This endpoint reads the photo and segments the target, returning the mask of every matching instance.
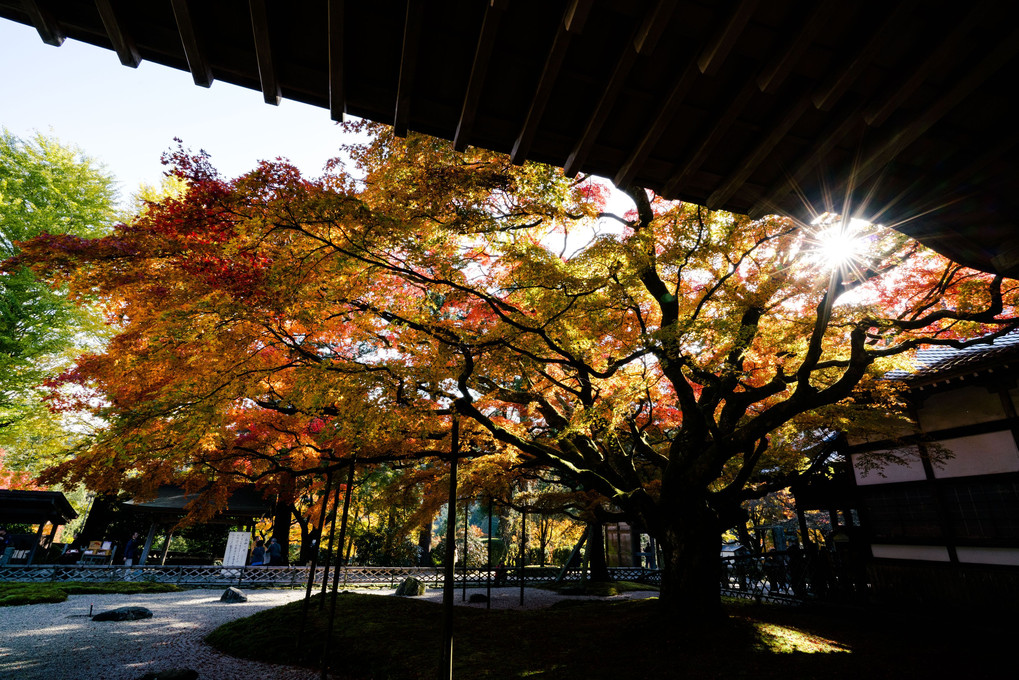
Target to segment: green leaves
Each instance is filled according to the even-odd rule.
[[[78,150],[41,135],[27,141],[16,137],[5,130],[0,133],[0,258],[10,258],[20,253],[19,242],[47,233],[94,237],[107,232],[113,219],[114,184],[112,177]],[[45,410],[41,400],[43,379],[58,372],[75,350],[94,343],[98,329],[95,317],[90,310],[77,308],[68,301],[66,291],[42,284],[30,270],[8,262],[0,272],[0,442],[19,449],[25,447],[25,439],[9,429],[14,423]],[[18,451],[23,461],[30,458],[29,451]]]

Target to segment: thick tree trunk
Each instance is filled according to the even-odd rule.
[[[687,493],[664,505],[660,522],[661,530],[659,540],[663,552],[661,601],[668,615],[677,623],[697,623],[721,618],[720,585],[720,565],[721,531],[717,515],[703,498]]]
[[[589,537],[587,548],[590,567],[590,580],[597,582],[608,582],[612,580],[609,574],[607,565],[603,524],[597,520],[593,520],[588,524]]]
[[[294,506],[295,494],[295,486],[293,478],[285,477],[281,482],[274,513],[273,530],[272,535],[281,546],[283,565],[289,565],[289,536],[292,516],[296,514],[296,510]]]
[[[418,534],[418,567],[428,567],[432,566],[431,556],[430,556],[432,540],[432,529],[433,519],[430,515],[425,521],[423,521]]]

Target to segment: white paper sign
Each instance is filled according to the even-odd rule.
[[[251,536],[250,532],[238,531],[229,533],[228,540],[222,563],[224,567],[245,566],[251,540]]]

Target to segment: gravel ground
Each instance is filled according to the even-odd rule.
[[[21,680],[135,680],[146,673],[184,667],[198,670],[202,680],[246,680],[269,677],[279,680],[315,680],[319,673],[305,669],[238,659],[220,653],[204,643],[203,637],[221,624],[302,598],[303,590],[249,590],[247,603],[226,604],[219,602],[220,590],[193,590],[174,593],[124,595],[70,595],[66,602],[0,608],[0,677]],[[124,606],[141,606],[153,611],[153,618],[126,622],[95,622],[88,617],[90,605],[96,613]],[[588,599],[592,598],[566,598],[546,590],[526,589],[523,608],[545,607],[561,599]],[[492,588],[492,608],[520,608],[519,587]],[[431,589],[420,599],[441,602],[442,590]],[[608,599],[656,596],[654,592],[635,592]],[[379,595],[393,594],[393,590],[364,590]],[[463,606],[461,591],[457,590],[455,604]],[[468,589],[468,598],[472,592],[486,592],[482,589]],[[484,608],[485,604],[465,605]]]

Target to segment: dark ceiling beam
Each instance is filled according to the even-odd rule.
[[[951,89],[912,121],[889,135],[857,166],[851,171],[852,175],[845,180],[846,184],[860,185],[879,172],[895,159],[900,153],[924,134],[1019,52],[1019,28],[1017,28],[978,64],[967,72]]]
[[[846,136],[857,127],[855,120],[856,115],[871,117],[866,122],[872,126],[877,126],[923,83],[924,77],[951,48],[942,44],[904,81],[890,88],[888,97],[877,97],[862,110],[852,111],[841,123],[837,121],[818,137],[822,142],[792,165],[795,170],[785,178],[768,187],[763,196],[748,213],[753,217],[758,218],[769,212],[777,212],[782,210],[783,197],[791,191],[798,192],[813,169],[823,164],[825,155],[829,152]],[[973,27],[985,10],[982,4],[969,13],[967,17],[945,42],[950,43],[960,39]],[[852,62],[859,62],[862,55],[858,54]],[[708,199],[710,203],[717,205],[722,202]],[[955,55],[959,52],[949,52]],[[899,93],[904,95],[901,99]]]
[[[719,117],[711,122],[710,129],[704,130],[694,138],[702,140],[695,153],[686,157],[686,161],[678,172],[673,175],[663,188],[663,195],[668,196],[676,195],[677,191],[701,166],[711,155],[719,143],[723,140],[735,121],[744,110],[747,104],[759,91],[755,79],[744,84],[736,97],[732,99]]]
[[[568,6],[560,23],[547,58],[523,126],[514,143],[511,153],[511,163],[522,164],[527,158],[537,130],[565,58],[572,35],[581,33],[590,11],[593,0],[572,0]]]
[[[425,0],[407,0],[402,46],[401,57],[393,125],[394,133],[397,137],[406,137],[408,130],[408,126],[417,59]]]
[[[328,36],[328,81],[329,85],[328,96],[330,114],[331,120],[343,122],[345,103],[344,80],[343,74],[344,62],[344,5],[343,0],[328,0],[327,12]]]
[[[749,20],[759,4],[759,0],[742,0],[732,13],[728,17],[728,21],[699,55],[697,65],[702,74],[709,76],[715,76],[733,47],[737,42]]]
[[[462,152],[470,142],[471,133],[474,129],[474,120],[478,114],[478,105],[481,101],[481,92],[485,84],[485,78],[488,74],[488,64],[492,57],[492,51],[495,47],[495,37],[499,30],[499,25],[509,0],[490,0],[485,10],[485,16],[481,23],[481,31],[478,37],[478,45],[474,52],[474,60],[471,64],[471,75],[467,82],[467,89],[456,126],[456,132],[453,136],[453,148]]]
[[[768,158],[792,127],[811,106],[810,97],[804,96],[798,100],[794,106],[787,110],[778,122],[766,127],[767,135],[755,148],[736,165],[738,170],[726,178],[723,182],[707,199],[705,205],[710,209],[718,209],[723,205],[739,190],[758,167]]]
[[[800,30],[794,33],[795,37],[780,56],[762,70],[758,77],[758,86],[763,93],[774,94],[785,81],[794,67],[799,61],[810,45],[814,36],[823,34],[827,26],[832,19],[836,9],[844,3],[833,0],[826,0],[817,4],[814,9],[805,20]]]
[[[959,22],[949,35],[943,40],[936,42],[934,48],[920,66],[915,69],[909,78],[891,88],[881,96],[875,97],[870,105],[864,110],[864,119],[871,127],[878,127],[913,94],[932,73],[949,59],[959,60],[960,54],[964,54],[964,41],[985,14],[992,2],[986,1],[974,6],[963,21]]]
[[[23,0],[23,8],[28,15],[32,25],[35,27],[43,42],[48,45],[57,46],[61,45],[65,37],[59,24],[50,11],[37,0]]]
[[[96,5],[106,32],[121,63],[135,69],[142,61],[132,36],[126,32],[115,8],[112,0],[96,0]]]
[[[855,110],[834,119],[834,122],[813,139],[807,151],[787,166],[790,170],[783,179],[776,182],[765,190],[762,196],[748,212],[750,217],[758,219],[769,213],[807,213],[814,217],[825,211],[831,210],[831,206],[826,206],[824,210],[817,210],[803,193],[806,178],[817,167],[822,165],[841,140],[864,126],[861,116],[862,106]],[[802,210],[791,209],[784,200],[789,193],[797,193],[802,201]]]
[[[631,184],[638,171],[652,150],[657,144],[666,127],[670,124],[693,84],[699,76],[699,72],[693,65],[689,65],[675,82],[665,99],[659,107],[653,120],[647,128],[644,135],[630,155],[614,176],[613,181],[617,187],[625,187]]]
[[[717,72],[738,36],[743,29],[757,4],[757,0],[743,0],[732,15],[726,15],[724,24],[720,27],[712,41],[702,49],[693,64],[689,64],[681,75],[675,82],[664,101],[659,107],[653,120],[638,144],[613,178],[616,187],[625,187],[631,184],[648,157],[657,144],[665,130],[672,121],[693,84],[702,74],[711,75]]]
[[[844,67],[814,91],[814,103],[816,108],[822,111],[829,111],[852,85],[863,71],[873,62],[875,57],[890,42],[895,40],[896,33],[902,30],[903,25],[908,25],[910,17],[916,9],[917,0],[909,0],[898,5],[892,13],[888,15],[877,30],[869,34],[869,39],[865,44]]]
[[[189,69],[196,85],[209,88],[214,80],[211,67],[206,53],[199,38],[193,18],[189,0],[171,0],[171,4]]]
[[[636,30],[631,39],[627,41],[587,125],[564,165],[565,174],[570,177],[574,177],[585,163],[607,119],[638,56],[652,52],[657,44],[675,8],[675,0],[659,0]]]
[[[272,48],[269,29],[268,10],[266,0],[249,0],[249,6],[260,85],[265,103],[273,105],[279,105],[281,98],[281,86],[273,63]]]
[[[734,166],[737,170],[723,179],[718,188],[708,196],[704,204],[711,209],[718,209],[737,193],[751,175],[770,155],[810,106],[810,97],[800,96],[796,102],[768,125],[763,126],[768,133],[755,147]],[[818,34],[832,18],[838,3],[827,1],[819,4],[805,21],[785,51],[758,74],[756,81],[762,93],[775,94],[808,47],[814,35]],[[670,183],[672,190],[680,183],[674,178]]]

